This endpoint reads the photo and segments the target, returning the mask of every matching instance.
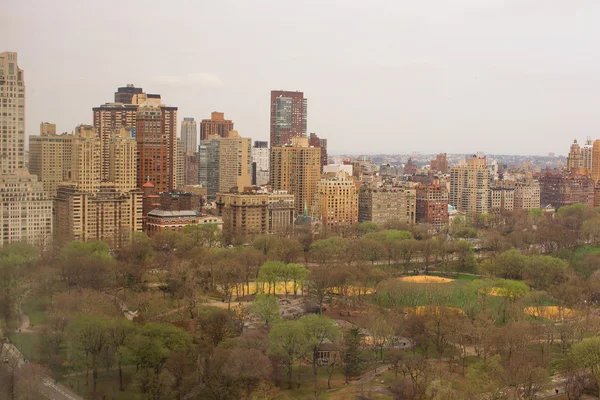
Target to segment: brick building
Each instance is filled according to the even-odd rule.
[[[292,137],[305,137],[307,134],[307,99],[304,98],[303,92],[298,92],[276,90],[271,91],[270,110],[271,108],[270,120],[270,147],[276,147],[291,144]]]
[[[433,184],[429,186],[419,185],[416,189],[416,222],[421,223],[428,223],[438,230],[448,223],[448,193],[445,187],[438,184]]]
[[[563,206],[579,203],[592,207],[594,206],[594,193],[595,185],[593,179],[583,176],[567,176],[559,172],[545,171],[539,179],[540,189],[540,202],[541,206],[551,205],[557,210]]]

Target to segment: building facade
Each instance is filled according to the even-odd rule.
[[[182,231],[186,226],[199,225],[201,218],[199,211],[188,210],[174,211],[159,209],[154,209],[147,214],[146,221],[146,231],[149,236],[151,236],[162,231],[168,230],[173,231]]]
[[[251,192],[239,193],[217,193],[217,212],[222,216],[223,224],[223,234],[230,239],[236,236],[252,236],[264,234],[288,232],[292,230],[295,213],[294,196],[281,191],[270,193]]]
[[[591,178],[579,175],[573,176],[566,176],[559,172],[553,172],[547,171],[539,178],[540,192],[540,202],[541,208],[551,204],[557,211],[560,207],[579,203],[592,207],[594,206],[594,194],[595,186],[594,182]]]
[[[307,99],[304,98],[303,92],[297,92],[276,90],[271,92],[270,109],[271,109],[270,120],[270,143],[271,147],[277,147],[291,144],[292,137],[307,136]]]
[[[362,187],[359,193],[359,222],[363,222],[370,221],[379,224],[384,224],[390,222],[397,221],[408,224],[415,224],[416,220],[416,190],[401,187],[385,186],[380,188]]]
[[[268,142],[264,141],[255,141],[252,150],[252,158],[253,162],[252,173],[252,184],[255,185],[262,186],[267,184],[269,180],[269,153]]]
[[[42,123],[40,129],[40,135],[29,137],[29,173],[36,175],[41,182],[44,190],[51,199],[56,198],[57,189],[61,182],[65,181],[70,179],[71,153],[74,135],[68,134],[63,134],[57,135],[55,125],[47,123]]]
[[[113,183],[119,192],[127,192],[137,188],[137,175],[136,170],[137,148],[137,142],[134,136],[134,129],[121,127],[114,130],[109,141],[109,170],[108,181]]]
[[[321,222],[323,226],[332,229],[358,224],[358,196],[356,186],[354,181],[348,173],[341,168],[336,172],[331,172],[325,173],[317,184],[316,189],[314,203],[315,210],[314,213]]]
[[[489,193],[489,203],[488,207],[491,212],[498,212],[501,210],[505,210],[510,211],[514,210],[515,189],[511,187],[504,187],[496,186],[490,188]]]
[[[197,128],[197,124],[194,118],[184,118],[182,122],[181,129],[181,133],[182,149],[184,153],[193,153],[197,151],[197,139],[198,135]]]
[[[428,186],[420,185],[416,187],[416,222],[430,224],[434,229],[438,230],[449,223],[448,214],[448,193],[444,185],[433,184]]]
[[[223,112],[217,112],[215,111],[211,113],[211,119],[204,119],[201,121],[200,140],[207,140],[211,136],[227,137],[228,133],[234,129],[234,124],[232,120],[226,120]]]
[[[540,187],[539,182],[533,180],[529,182],[516,182],[514,186],[514,209],[523,209],[527,210],[541,207],[540,198]]]
[[[490,173],[487,167],[485,158],[474,156],[467,159],[466,164],[453,167],[450,172],[450,186],[449,203],[459,211],[468,214],[487,214],[489,210],[489,177]]]
[[[309,137],[309,146],[316,147],[320,148],[321,154],[321,166],[323,167],[327,165],[328,163],[327,140],[328,139],[322,139],[318,137],[315,133],[311,133]]]
[[[0,246],[24,241],[43,248],[49,245],[52,240],[53,221],[52,216],[52,203],[44,189],[43,185],[35,175],[31,175],[25,168],[26,94],[26,88],[23,69],[19,68],[17,52],[1,52],[0,57],[0,199]]]
[[[284,190],[294,195],[295,200],[296,214],[302,214],[304,207],[311,207],[313,202],[317,183],[320,179],[321,175],[321,153],[319,148],[309,146],[307,137],[301,137],[293,136],[291,145],[279,146],[271,148],[270,171],[270,183],[273,190]]]

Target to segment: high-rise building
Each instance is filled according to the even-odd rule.
[[[97,130],[101,141],[103,162],[102,167],[102,179],[108,180],[109,168],[108,163],[110,159],[110,148],[109,143],[114,130],[122,127],[129,128],[135,127],[138,107],[138,104],[111,103],[107,103],[101,106],[93,108],[93,125]]]
[[[218,192],[227,193],[233,190],[241,192],[252,185],[252,158],[251,139],[247,138],[242,138],[237,131],[231,130],[226,137],[210,136],[208,140],[201,142],[199,156],[200,162],[198,167],[199,171],[199,181],[206,179],[207,192],[209,196],[214,196]]]
[[[52,203],[38,178],[25,170],[25,133],[26,95],[24,75],[24,71],[19,68],[17,53],[13,52],[1,52],[0,57],[0,193],[0,246],[23,241],[42,247],[50,245],[52,237]]]
[[[305,207],[311,208],[313,201],[317,183],[320,179],[321,165],[321,153],[319,148],[308,146],[308,137],[302,137],[294,136],[291,140],[291,144],[282,146],[274,146],[271,148],[270,171],[270,183],[273,190],[284,190],[294,195],[295,200],[296,214],[300,215]]]
[[[176,183],[174,188],[179,188],[185,186],[185,154],[186,154],[183,150],[183,144],[180,138],[176,138],[176,148],[175,152],[176,156]]]
[[[358,196],[356,186],[354,181],[351,177],[343,168],[339,168],[336,172],[327,172],[322,175],[321,180],[317,183],[314,201],[314,215],[316,215],[324,226],[331,229],[358,224]]]
[[[567,172],[578,172],[582,169],[584,165],[584,161],[583,156],[580,145],[578,143],[576,138],[571,146],[567,161]]]
[[[94,193],[98,190],[101,180],[101,168],[102,164],[101,141],[95,128],[89,125],[80,125],[76,127],[71,154],[72,154],[71,163],[71,176],[70,181],[74,183],[80,191]]]
[[[197,151],[197,138],[198,134],[197,129],[197,124],[194,118],[184,118],[182,122],[181,129],[181,133],[182,149],[184,153],[193,153]]]
[[[596,140],[593,142],[592,153],[592,160],[591,177],[596,184],[600,181],[600,140]]]
[[[415,189],[391,186],[385,186],[378,188],[362,187],[359,193],[359,222],[371,221],[380,224],[396,221],[408,224],[415,224],[416,218],[416,193]]]
[[[421,223],[429,223],[434,229],[439,230],[449,222],[448,209],[448,193],[445,186],[443,186],[436,182],[430,186],[422,185],[417,186],[416,191],[416,222]]]
[[[199,185],[199,156],[198,152],[185,153],[184,166],[184,183],[187,187],[187,185]]]
[[[497,213],[501,210],[506,210],[510,211],[514,210],[515,189],[511,187],[498,186],[494,186],[489,188],[489,199],[488,206],[490,211]]]
[[[119,87],[117,91],[114,95],[114,103],[133,104],[138,104],[134,101],[134,97],[144,94],[143,89],[135,87],[133,84],[128,84],[124,87]]]
[[[51,199],[56,197],[57,189],[61,182],[65,181],[70,179],[71,156],[72,144],[74,137],[72,134],[56,134],[56,128],[54,124],[42,123],[40,127],[40,135],[29,137],[29,172],[37,176],[41,182],[45,191]]]
[[[459,211],[469,214],[487,214],[489,207],[489,180],[490,172],[486,164],[486,158],[474,156],[467,159],[465,164],[452,167],[450,173],[450,188],[449,203]]]
[[[176,185],[177,163],[176,143],[177,133],[177,107],[170,107],[149,102],[145,102],[137,109],[135,134],[137,145],[137,184],[140,189],[145,182],[150,181],[154,184],[158,192],[165,192],[172,191]]]
[[[255,141],[252,150],[253,169],[252,172],[252,184],[255,185],[262,186],[267,184],[269,180],[269,155],[268,142],[264,141]]]
[[[230,131],[234,130],[234,123],[230,120],[225,120],[224,113],[215,111],[211,113],[211,119],[203,119],[201,122],[200,140],[208,140],[209,136],[213,136],[226,137]]]
[[[309,146],[317,147],[320,148],[321,152],[321,167],[325,167],[328,163],[327,142],[327,139],[322,139],[318,137],[315,133],[311,133],[309,137]]]
[[[109,173],[108,180],[113,183],[117,190],[121,193],[128,192],[137,188],[136,157],[137,159],[137,142],[134,136],[134,129],[121,127],[114,130],[109,142]]]
[[[582,157],[582,166],[585,170],[586,175],[587,174],[591,173],[592,169],[593,157],[593,143],[590,136],[588,136],[584,145],[581,149]]]
[[[271,92],[270,109],[271,107],[270,122],[270,143],[271,147],[276,147],[291,144],[291,137],[307,136],[307,99],[304,98],[303,92],[298,92],[275,90]]]

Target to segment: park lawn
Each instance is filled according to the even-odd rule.
[[[36,333],[13,333],[8,335],[11,341],[21,352],[27,360],[39,362],[40,361],[39,352],[39,346],[41,338],[40,334]]]
[[[112,368],[109,376],[105,369],[98,370],[97,393],[103,393],[107,399],[124,400],[138,400],[140,397],[135,388],[129,387],[132,380],[134,371],[126,369],[123,370],[123,376],[125,391],[123,392],[119,391],[118,369]],[[85,386],[85,374],[74,376],[60,378],[59,381],[66,386],[72,388],[73,392],[81,395],[85,398],[91,398],[92,392],[92,379],[90,370],[89,382],[89,386]]]
[[[49,306],[49,299],[46,297],[33,296],[31,295],[26,297],[21,306],[23,313],[29,317],[31,327],[43,325],[47,322],[48,317],[47,313],[47,309]]]

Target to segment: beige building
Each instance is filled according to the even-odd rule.
[[[24,71],[18,67],[17,53],[11,52],[2,52],[0,56],[0,197],[0,246],[24,241],[44,248],[52,242],[52,202],[48,198],[42,184],[35,175],[31,175],[25,168],[25,134],[26,96]]]
[[[536,208],[540,208],[540,187],[539,182],[532,180],[528,182],[519,182],[515,183],[514,189],[514,209],[523,209],[527,210]]]
[[[317,184],[313,205],[314,209],[314,214],[321,222],[324,227],[330,228],[334,228],[354,225],[358,223],[358,196],[356,186],[354,181],[348,173],[341,168],[336,172],[331,172],[325,173]]]
[[[123,127],[114,129],[109,141],[109,170],[108,181],[113,183],[117,190],[122,193],[136,189],[137,185],[136,163],[137,145],[132,129]]]
[[[273,190],[284,190],[294,195],[295,200],[296,214],[302,214],[304,207],[310,208],[314,200],[317,184],[321,176],[321,149],[309,146],[307,137],[298,137],[296,136],[291,138],[292,144],[290,145],[271,147],[270,175],[270,182]]]
[[[360,190],[359,195],[359,221],[362,222],[370,221],[379,224],[383,224],[394,221],[397,221],[408,224],[415,224],[417,211],[416,200],[416,190],[400,187],[385,186],[380,188],[373,188],[365,187]]]
[[[510,211],[514,210],[515,189],[510,187],[491,187],[489,190],[489,210],[493,212],[497,212],[501,210],[506,210]]]
[[[240,235],[247,235],[251,236],[263,234],[287,232],[293,229],[294,214],[294,196],[280,191],[270,193],[260,193],[254,192],[238,193],[217,193],[217,202],[218,212],[222,217],[224,234],[229,238]]]
[[[473,156],[467,159],[465,164],[457,166],[451,168],[450,175],[450,186],[449,203],[459,211],[469,214],[487,214],[489,210],[489,178],[490,172],[487,167],[485,158]]]
[[[94,127],[87,125],[80,125],[76,127],[71,153],[71,177],[69,181],[77,185],[78,190],[85,192],[97,192],[101,181],[102,157],[102,150],[101,141]]]
[[[65,240],[76,240],[80,241],[103,240],[113,248],[117,248],[128,241],[133,232],[142,232],[142,192],[137,190],[122,194],[119,189],[109,183],[100,185],[96,194],[79,190],[74,184],[60,186],[55,204],[57,217],[56,230],[58,238]]]
[[[72,144],[75,135],[67,134],[56,135],[56,125],[47,123],[42,123],[40,127],[40,136],[29,136],[29,173],[37,175],[49,197],[56,198],[57,188],[62,182],[70,179],[71,158]]]
[[[176,157],[176,183],[175,188],[178,189],[185,185],[185,171],[186,173],[185,164],[185,159],[186,155],[184,147],[182,140],[178,138],[176,141],[176,147],[175,151]]]

